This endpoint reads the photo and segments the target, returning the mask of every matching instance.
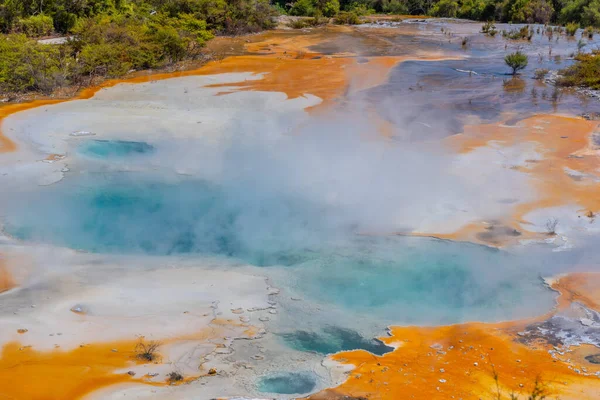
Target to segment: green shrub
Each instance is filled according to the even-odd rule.
[[[386,0],[381,2],[381,12],[388,14],[392,14],[399,15],[409,14],[410,11],[408,7],[406,2],[399,0]],[[370,9],[365,13],[361,13],[357,12],[358,15],[364,15],[369,14],[375,11]]]
[[[575,56],[576,63],[560,71],[561,77],[557,80],[557,84],[561,86],[588,87],[594,89],[600,89],[600,50],[595,49],[590,53],[580,53]]]
[[[512,69],[512,75],[516,75],[518,71],[524,69],[528,64],[528,56],[519,50],[506,56],[505,56],[504,60],[507,65]]]
[[[340,4],[338,0],[328,0],[322,7],[322,15],[326,17],[332,17],[336,15],[340,10]]]
[[[317,8],[315,0],[298,0],[294,2],[290,10],[290,15],[299,16],[315,16]]]
[[[593,39],[594,33],[594,28],[590,26],[588,26],[584,31],[584,36],[587,36],[589,40]]]
[[[549,72],[549,70],[547,69],[536,69],[534,72],[534,79],[541,80],[543,80]]]
[[[569,22],[571,23],[566,24],[565,28],[567,36],[575,36],[576,33],[579,28],[579,24],[574,22]]]
[[[61,50],[61,46],[51,46],[39,44],[34,40],[29,39],[23,34],[0,35],[0,92],[21,92],[31,90],[38,90],[49,93],[53,88],[64,84],[66,71],[60,68],[69,64],[63,60],[67,57]]]
[[[360,19],[356,13],[352,12],[341,12],[337,15],[336,15],[333,22],[336,24],[345,25],[356,25],[361,23]]]
[[[14,27],[14,30],[19,33],[23,33],[29,37],[37,37],[46,36],[51,34],[54,28],[54,23],[52,17],[42,14],[38,15],[32,16],[26,18],[22,18],[17,21]]]
[[[68,33],[74,28],[77,22],[77,15],[73,13],[68,12],[64,10],[59,10],[53,17],[55,31],[63,34]]]
[[[452,0],[441,0],[434,5],[431,9],[429,13],[431,16],[442,17],[455,18],[457,15],[459,9],[459,5],[456,1]]]
[[[496,27],[493,21],[488,21],[482,26],[481,31],[483,33],[487,35],[494,36],[497,32]],[[493,31],[493,35],[492,33]]]
[[[521,40],[525,39],[530,40],[532,39],[534,33],[533,30],[530,30],[529,26],[523,26],[522,28],[518,29],[514,29],[510,31],[502,31],[503,37],[513,40]]]

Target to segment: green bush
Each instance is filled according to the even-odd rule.
[[[572,22],[567,24],[566,24],[565,28],[567,36],[575,36],[576,33],[579,28],[579,24]]]
[[[434,5],[431,9],[429,13],[432,16],[438,17],[442,17],[455,18],[457,15],[459,9],[459,5],[456,1],[452,0],[441,0]]]
[[[345,25],[356,25],[361,23],[360,19],[356,13],[352,12],[341,12],[337,15],[336,15],[333,22],[336,24]]]
[[[298,0],[294,2],[289,12],[290,15],[297,16],[315,16],[317,8],[316,7],[316,2],[313,0]]]
[[[594,33],[594,28],[590,26],[588,26],[584,31],[584,36],[587,36],[589,40],[593,39]]]
[[[594,0],[589,2],[586,6],[583,7],[583,11],[581,15],[581,22],[585,25],[600,27],[600,0]]]
[[[67,67],[69,62],[64,62],[65,55],[59,46],[42,45],[28,38],[23,34],[0,35],[0,92],[21,92],[31,90],[39,90],[45,92],[51,91],[54,87],[59,86],[64,82],[66,71],[61,67]]]
[[[77,22],[77,15],[73,13],[68,12],[62,9],[55,14],[53,18],[54,24],[54,28],[56,32],[64,34],[69,33],[75,26]]]
[[[14,30],[19,33],[23,33],[29,37],[36,37],[47,36],[51,34],[54,28],[54,23],[52,17],[42,14],[38,15],[32,16],[25,18],[21,18],[15,23]]]
[[[600,89],[600,50],[595,49],[590,53],[580,53],[575,56],[577,62],[569,67],[560,71],[561,77],[557,80],[557,84],[561,86],[588,87],[594,89]]]
[[[505,56],[504,60],[507,65],[512,69],[512,75],[516,75],[518,71],[524,69],[528,64],[528,58],[525,54],[520,51],[515,52]]]
[[[328,0],[322,7],[322,12],[323,16],[328,17],[332,17],[336,15],[340,10],[340,4],[338,0]]]
[[[528,27],[530,26],[523,26],[522,28],[518,29],[514,29],[510,31],[503,31],[502,33],[503,37],[513,40],[520,40],[524,39],[531,40],[533,36],[534,32]]]
[[[388,14],[393,14],[400,15],[409,14],[409,10],[406,2],[399,0],[383,0],[381,3],[381,12]],[[371,12],[361,13],[355,10],[358,15],[365,15]]]
[[[549,72],[549,70],[547,69],[536,69],[534,72],[534,79],[541,80],[542,80],[546,77]]]

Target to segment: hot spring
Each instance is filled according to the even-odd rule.
[[[219,183],[187,178],[160,179],[141,173],[93,173],[67,179],[45,190],[44,196],[29,196],[28,200],[13,204],[5,220],[7,233],[22,240],[45,243],[98,253],[169,255],[222,258],[259,267],[279,285],[286,287],[315,302],[387,322],[448,324],[468,320],[492,321],[534,314],[551,306],[552,296],[539,279],[537,265],[520,256],[477,245],[457,243],[426,238],[366,234],[348,220],[338,208],[310,202],[306,198],[255,186],[253,190],[240,182]],[[295,348],[325,353],[360,347],[378,354],[385,352],[385,347],[342,330],[326,327],[315,337],[298,332],[282,334],[286,342]]]

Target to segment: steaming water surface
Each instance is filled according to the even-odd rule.
[[[397,36],[352,34],[314,48],[325,53],[340,51],[355,43],[358,55],[409,54],[418,48],[462,52],[470,59],[435,62],[405,62],[390,73],[387,83],[356,94],[323,120],[310,119],[301,109],[319,103],[309,96],[286,101],[285,95],[244,92],[214,97],[218,90],[202,88],[214,79],[193,77],[100,92],[92,105],[84,102],[65,103],[51,109],[58,113],[72,110],[71,119],[42,119],[53,113],[39,113],[40,139],[49,148],[46,130],[57,132],[105,127],[105,139],[68,141],[62,148],[75,147],[74,167],[59,184],[13,192],[3,202],[2,218],[6,232],[22,241],[62,246],[94,253],[193,259],[252,271],[283,291],[278,300],[278,313],[267,327],[288,350],[321,355],[360,348],[381,356],[392,349],[375,339],[391,324],[447,324],[468,321],[496,321],[538,315],[551,309],[555,296],[543,285],[540,276],[553,271],[546,259],[519,252],[507,252],[476,245],[392,234],[432,224],[444,228],[444,218],[456,223],[468,210],[481,219],[492,220],[489,203],[501,208],[508,197],[527,198],[527,188],[516,171],[486,174],[484,166],[478,178],[487,183],[484,192],[478,180],[462,179],[456,171],[461,166],[440,149],[406,143],[458,133],[468,118],[494,121],[506,110],[521,116],[534,112],[594,111],[599,107],[570,94],[557,104],[540,95],[532,102],[531,90],[550,91],[539,82],[527,81],[518,91],[504,81],[502,59],[505,52],[502,40],[475,36],[479,26],[450,25],[475,39],[463,50],[433,23],[407,35],[400,26]],[[252,384],[263,393],[293,394],[312,392],[320,381],[310,373],[292,371],[266,375]],[[373,125],[360,115],[370,107],[395,125],[398,142],[363,137]],[[144,107],[150,97],[165,110],[163,117],[149,118]],[[526,49],[531,55],[548,49],[542,34]],[[548,67],[555,59],[531,57],[533,67]],[[14,118],[14,128],[28,133],[31,123]],[[554,44],[554,54],[567,54],[569,43]],[[125,122],[135,134],[119,136]],[[112,124],[104,124],[107,112],[118,116]]]
[[[469,320],[498,320],[534,314],[550,306],[552,296],[540,283],[537,267],[526,259],[486,247],[421,238],[366,235],[344,218],[336,207],[312,203],[303,197],[275,191],[261,191],[258,184],[251,190],[241,182],[231,184],[185,179],[161,180],[138,173],[95,173],[62,182],[45,191],[44,197],[33,197],[7,215],[7,231],[15,237],[95,252],[165,255],[184,254],[206,257],[224,257],[276,271],[274,281],[317,303],[376,319],[383,322],[448,324]],[[341,331],[329,330],[321,338],[305,340],[300,336],[283,336],[295,346],[325,353],[353,347],[367,348],[372,345]]]

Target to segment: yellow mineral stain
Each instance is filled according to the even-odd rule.
[[[537,318],[529,320],[491,324],[473,323],[436,327],[391,327],[391,337],[382,338],[383,342],[396,347],[394,351],[379,357],[361,350],[339,353],[331,357],[338,362],[355,366],[346,381],[336,388],[327,390],[310,397],[314,400],[337,399],[414,399],[419,400],[442,399],[470,399],[493,398],[499,388],[506,399],[509,393],[521,394],[521,398],[532,391],[536,378],[540,379],[548,398],[571,399],[575,400],[596,399],[600,397],[600,381],[595,375],[587,376],[579,374],[573,368],[573,360],[582,361],[591,348],[572,357],[566,355],[565,360],[555,359],[548,353],[549,344],[526,345],[518,341],[517,333],[528,324],[541,319]],[[561,293],[563,305],[574,300],[571,292],[567,293],[565,287],[569,287],[571,291],[586,278],[599,282],[600,274],[583,274],[560,279],[553,287]],[[593,284],[580,289],[588,296]],[[494,379],[494,371],[498,377],[498,388]],[[597,296],[597,288],[592,289],[593,295]],[[599,368],[592,366],[588,370],[593,371]]]

